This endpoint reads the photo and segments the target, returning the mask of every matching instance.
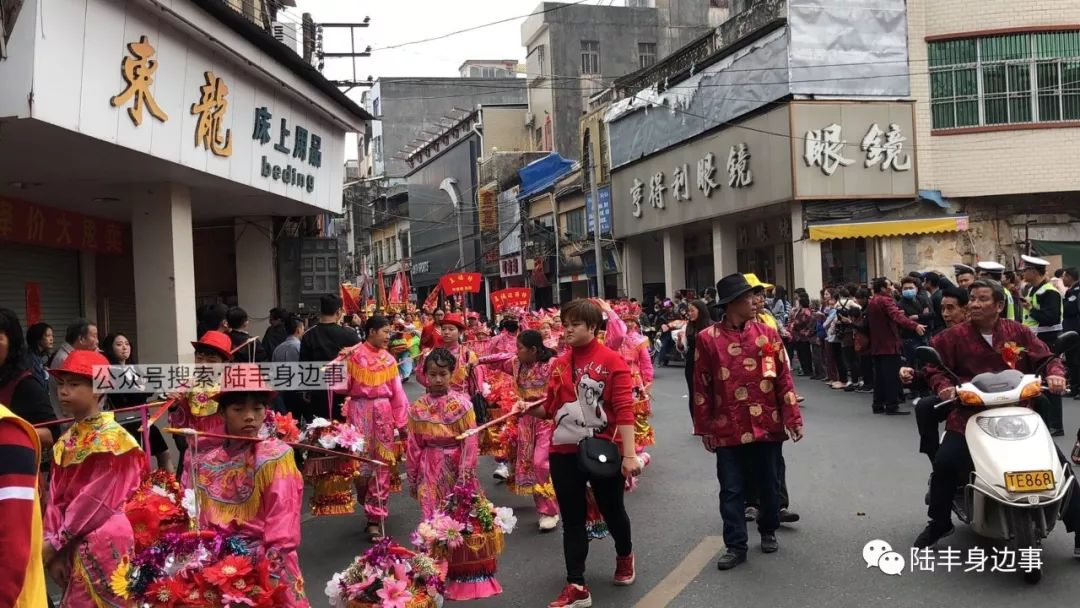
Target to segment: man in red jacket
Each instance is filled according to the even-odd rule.
[[[899,333],[900,327],[913,331],[919,336],[925,335],[926,327],[909,318],[898,308],[894,299],[890,292],[888,279],[878,277],[872,281],[873,296],[869,301],[867,315],[870,333],[870,351],[873,360],[874,376],[874,397],[872,407],[875,414],[884,413],[888,415],[907,415],[911,412],[898,408],[901,392],[899,374],[901,363],[902,342]]]
[[[941,333],[933,339],[932,345],[939,354],[945,367],[955,374],[961,382],[968,382],[976,375],[986,372],[999,372],[1009,368],[1004,351],[1011,347],[1019,358],[1012,364],[1022,372],[1033,373],[1043,361],[1053,356],[1048,347],[1021,323],[999,317],[1005,306],[1005,291],[999,283],[979,280],[970,284],[968,320]],[[965,435],[968,420],[978,409],[970,407],[955,407],[948,415],[945,434],[935,455],[930,486],[928,515],[931,521],[914,542],[916,549],[929,547],[954,531],[951,519],[951,502],[956,488],[966,482],[974,468]],[[943,368],[928,364],[924,369],[930,386],[942,401],[955,398],[955,382]],[[1066,388],[1065,368],[1059,359],[1055,358],[1046,365],[1045,379],[1051,393],[1060,395]],[[1076,532],[1080,524],[1080,502],[1073,497],[1061,516],[1068,532]],[[1080,540],[1074,540],[1076,551],[1080,553]]]
[[[803,424],[784,345],[777,331],[755,319],[752,288],[742,274],[731,274],[717,283],[718,303],[726,308],[722,321],[697,333],[694,387],[692,410],[695,435],[701,435],[705,449],[716,454],[724,538],[726,550],[717,563],[718,570],[728,570],[745,561],[748,548],[745,514],[744,467],[753,472],[760,495],[760,514],[757,520],[762,552],[773,553],[779,549],[775,533],[779,525],[779,471],[782,442],[789,438],[799,442],[803,435]]]

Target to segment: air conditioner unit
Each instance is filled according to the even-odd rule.
[[[535,126],[535,115],[531,112],[527,112],[525,116],[525,126],[532,128]]]

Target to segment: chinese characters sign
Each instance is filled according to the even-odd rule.
[[[647,191],[645,183],[635,178],[628,193],[634,219],[643,217],[642,203],[646,198],[651,209],[663,210],[667,207],[664,194],[667,189],[673,202],[682,203],[694,200],[689,186],[690,182],[689,163],[674,166],[671,172],[670,186],[665,186],[665,171],[658,171],[650,176]],[[750,167],[750,149],[746,141],[729,147],[726,167],[728,188],[745,188],[753,185],[753,173]],[[716,156],[711,152],[706,152],[696,163],[696,188],[706,200],[716,191],[722,186],[714,181]]]
[[[217,76],[211,71],[205,71],[204,76],[206,83],[199,89],[201,93],[200,100],[191,106],[191,114],[198,117],[196,126],[195,141],[195,146],[205,148],[218,156],[227,157],[232,155],[232,146],[231,129],[223,129],[224,120],[228,105],[227,97],[229,90],[223,79]]]
[[[611,230],[611,191],[610,186],[603,186],[598,188],[598,192],[600,215],[600,228],[601,234],[610,234]],[[585,200],[586,218],[587,230],[589,234],[594,233],[595,220],[593,216],[592,197],[591,189],[586,189],[584,194]]]
[[[493,307],[496,312],[502,312],[509,308],[528,308],[531,298],[531,289],[526,287],[515,287],[492,292],[491,297]]]
[[[439,284],[443,293],[448,294],[480,293],[482,275],[478,273],[457,272],[445,275],[441,278]]]
[[[322,140],[321,136],[311,132],[306,128],[295,123],[290,130],[287,118],[280,118],[278,125],[277,139],[273,146],[274,150],[284,156],[288,161],[284,165],[272,164],[266,154],[261,157],[261,175],[286,184],[302,188],[311,193],[315,187],[315,174],[304,172],[304,163],[316,168],[321,167],[322,147]],[[266,106],[255,108],[252,139],[263,146],[272,141],[272,114]],[[294,158],[298,164],[297,168],[290,164]]]
[[[914,133],[911,104],[902,102],[872,103],[796,103],[792,104],[792,118],[791,127],[796,199],[869,197],[901,197],[914,196],[916,189]]]
[[[122,59],[121,70],[126,87],[121,93],[111,98],[110,102],[113,107],[119,107],[131,103],[127,113],[136,127],[142,124],[144,107],[157,120],[163,122],[168,121],[168,116],[158,105],[151,92],[150,88],[153,83],[153,76],[157,69],[157,61],[151,59],[157,52],[150,44],[146,36],[141,36],[139,41],[127,45],[130,55]]]
[[[121,223],[29,203],[13,199],[0,198],[0,242],[16,243],[66,249],[71,249],[104,254],[124,254],[126,226]]]

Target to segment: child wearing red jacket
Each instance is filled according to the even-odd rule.
[[[635,453],[632,384],[630,372],[622,356],[596,341],[596,335],[603,323],[603,312],[613,315],[606,303],[579,299],[566,304],[561,312],[566,341],[570,348],[553,362],[544,404],[529,411],[531,415],[552,419],[555,424],[549,461],[552,480],[563,521],[563,540],[567,574],[567,584],[558,598],[549,604],[549,608],[579,608],[591,605],[591,596],[585,584],[584,572],[588,549],[586,530],[586,486],[591,486],[599,508],[615,542],[617,560],[614,585],[624,586],[633,584],[635,577],[630,521],[623,502],[625,478],[641,473],[641,463]],[[594,477],[581,470],[578,464],[578,442],[589,436],[616,441],[623,456],[620,474],[610,478]]]

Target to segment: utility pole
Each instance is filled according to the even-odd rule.
[[[548,194],[550,201],[554,220],[553,225],[554,246],[555,248],[554,256],[555,262],[554,285],[552,289],[553,302],[555,306],[561,306],[561,291],[560,272],[561,248],[559,235],[560,227],[557,200],[553,191]]]
[[[597,289],[597,298],[606,299],[602,258],[600,208],[597,181],[597,170],[595,157],[590,147],[588,168],[592,205],[594,237],[595,270]]]

